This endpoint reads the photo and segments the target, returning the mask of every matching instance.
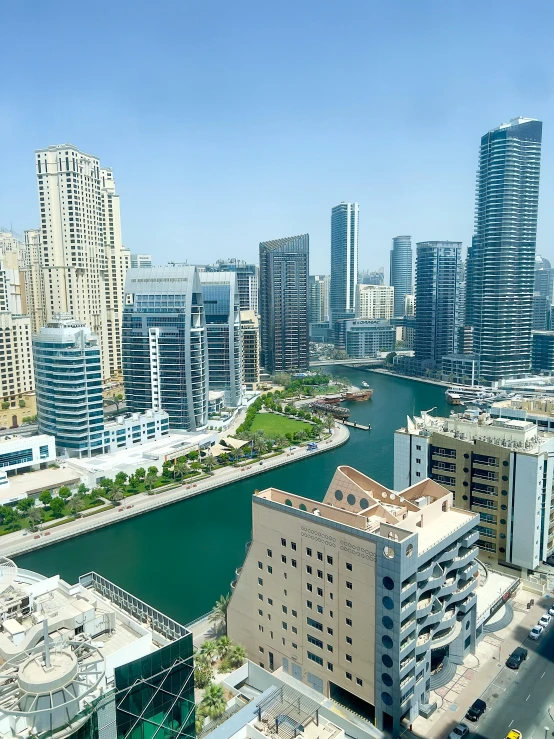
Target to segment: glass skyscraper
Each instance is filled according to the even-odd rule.
[[[259,310],[258,291],[259,293],[259,269],[258,265],[245,263],[247,262],[233,258],[225,260],[218,260],[215,264],[206,266],[206,271],[215,271],[232,272],[236,273],[237,279],[238,292],[241,310],[252,310],[257,314]]]
[[[532,326],[536,238],[542,130],[542,122],[527,118],[515,118],[482,136],[479,158],[474,236],[468,259],[466,298],[466,323],[474,328],[473,348],[480,358],[480,374],[485,380],[493,382],[504,378],[519,376],[529,372],[531,364],[531,330]]]
[[[415,360],[432,363],[433,367],[440,366],[443,355],[452,354],[457,350],[457,335],[461,320],[461,293],[460,288],[462,277],[461,243],[444,241],[417,242],[416,261],[416,297],[415,340]]]
[[[143,412],[151,408],[166,411],[172,428],[194,431],[206,426],[208,418],[208,351],[205,314],[199,277],[195,266],[167,267],[129,270],[126,277],[122,344],[123,370],[127,409],[132,412]]]
[[[404,300],[405,296],[412,293],[412,261],[413,259],[411,241],[411,236],[405,236],[393,237],[393,245],[390,255],[390,284],[394,289],[394,316],[399,317],[404,316]]]
[[[239,296],[236,272],[200,272],[200,281],[206,319],[207,340],[208,346],[209,389],[213,391],[223,391],[225,395],[225,405],[236,407],[243,403],[242,384],[243,377],[242,360],[242,341]]]
[[[309,234],[294,236],[260,243],[260,298],[261,320],[261,365],[270,373],[308,370],[309,364],[308,301],[309,248]]]
[[[554,271],[549,260],[537,255],[535,262],[535,275],[533,305],[533,314],[532,329],[535,331],[542,331],[550,329],[550,310],[553,298],[554,276]]]
[[[321,323],[329,320],[329,295],[330,279],[328,275],[309,275],[309,323]]]
[[[339,316],[354,315],[356,286],[358,278],[358,241],[359,219],[359,204],[343,202],[332,209],[331,222],[331,266],[329,308],[332,322]]]

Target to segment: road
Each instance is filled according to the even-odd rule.
[[[530,654],[518,671],[513,671],[504,666],[500,667],[494,681],[485,691],[482,696],[488,707],[486,712],[475,726],[468,722],[472,729],[467,739],[504,739],[510,729],[518,729],[522,734],[524,739],[545,739],[545,727],[549,728],[548,737],[554,736],[554,720],[550,717],[548,709],[554,702],[554,620],[537,643],[527,638],[522,644]]]

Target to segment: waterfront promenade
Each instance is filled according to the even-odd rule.
[[[217,470],[209,477],[192,484],[190,480],[176,488],[151,495],[142,493],[125,498],[120,505],[87,517],[76,519],[37,534],[30,532],[25,535],[20,531],[5,535],[0,538],[0,556],[17,556],[124,520],[210,491],[267,472],[272,469],[296,462],[315,455],[324,453],[345,443],[350,435],[348,429],[341,424],[337,424],[333,430],[330,438],[319,443],[318,450],[307,451],[306,447],[300,447],[271,458],[264,459],[262,464],[257,460],[239,467],[225,467]]]

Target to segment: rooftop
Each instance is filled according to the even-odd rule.
[[[59,468],[49,468],[18,475],[13,475],[8,477],[9,485],[0,485],[0,505],[4,505],[8,503],[23,499],[28,496],[40,493],[45,490],[49,490],[56,489],[64,485],[72,485],[80,482],[80,477],[75,470],[70,468],[64,464]]]

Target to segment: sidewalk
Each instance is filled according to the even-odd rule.
[[[151,495],[141,493],[127,498],[118,506],[85,519],[81,518],[41,533],[38,539],[33,538],[34,534],[30,533],[25,536],[19,531],[0,537],[0,556],[13,557],[132,517],[215,489],[266,472],[270,470],[317,454],[324,453],[345,443],[349,437],[349,430],[341,424],[335,426],[330,439],[319,443],[319,449],[309,452],[302,447],[265,460],[260,464],[256,461],[238,468],[228,467],[217,470],[208,478],[197,483],[189,482],[171,490]]]
[[[468,655],[464,660],[464,664],[457,667],[456,674],[446,686],[431,692],[431,702],[436,701],[438,708],[429,719],[418,717],[412,724],[413,733],[427,739],[444,739],[454,727],[463,720],[466,712],[476,699],[481,697],[498,676],[508,657],[527,635],[532,626],[537,623],[539,618],[552,604],[552,599],[539,598],[528,592],[521,589],[510,602],[514,610],[513,621],[503,629],[485,635],[478,645],[475,655]],[[536,604],[527,610],[526,605],[533,597]]]

